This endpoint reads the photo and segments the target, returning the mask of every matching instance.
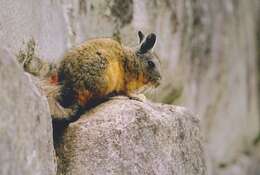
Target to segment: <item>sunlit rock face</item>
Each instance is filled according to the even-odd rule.
[[[160,102],[182,105],[199,115],[202,125],[202,129],[205,136],[209,174],[217,174],[229,169],[228,167],[237,166],[241,168],[250,166],[237,164],[244,156],[248,156],[248,160],[251,160],[251,156],[244,153],[256,153],[253,143],[259,131],[259,124],[257,84],[257,57],[256,34],[259,29],[259,18],[258,20],[260,6],[257,0],[246,1],[242,0],[234,1],[228,0],[224,1],[218,0],[213,1],[207,0],[171,0],[142,0],[120,1],[92,0],[58,1],[48,0],[42,1],[38,0],[25,3],[21,1],[2,1],[0,8],[0,37],[1,47],[7,47],[12,54],[16,54],[30,38],[34,38],[37,44],[38,56],[50,61],[58,60],[66,50],[88,39],[96,37],[113,37],[119,40],[124,44],[134,46],[138,44],[137,31],[141,29],[144,33],[155,32],[158,38],[154,51],[158,54],[162,62],[163,80],[160,87],[147,93],[150,99]]]
[[[58,174],[72,174],[76,175],[91,174],[112,174],[116,175],[127,174],[132,175],[141,174],[170,175],[174,174],[179,175],[190,175],[197,174],[202,175],[206,174],[205,161],[199,124],[199,120],[185,108],[171,105],[164,105],[147,102],[141,102],[125,98],[108,101],[89,111],[85,114],[77,121],[69,125],[65,130],[64,134],[57,147],[58,163]]]
[[[55,156],[52,136],[52,127],[51,118],[46,98],[41,95],[30,78],[23,73],[23,71],[16,62],[15,57],[6,50],[0,48],[0,90],[1,88],[0,97],[0,120],[1,118],[0,127],[0,150],[1,154],[0,159],[0,175],[18,175],[16,174],[24,175],[56,175],[56,170]]]

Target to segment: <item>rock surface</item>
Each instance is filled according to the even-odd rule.
[[[3,49],[0,49],[0,108],[0,156],[0,175],[52,175],[56,174],[56,167],[52,136],[52,124],[47,102],[45,98],[41,96],[29,77],[25,75],[13,56],[7,51]]]
[[[185,106],[200,115],[202,130],[205,136],[208,168],[211,175],[220,174],[223,170],[222,165],[228,166],[240,161],[245,156],[244,152],[253,151],[253,143],[259,132],[259,114],[257,78],[258,77],[257,62],[256,29],[259,30],[259,23],[256,19],[259,15],[259,5],[259,1],[255,0],[246,1],[242,0],[233,1],[229,0],[185,0],[153,0],[133,0],[131,5],[126,1],[120,1],[120,5],[124,4],[124,8],[118,8],[117,13],[122,11],[133,15],[114,15],[114,7],[119,4],[117,0],[110,1],[100,0],[91,0],[65,4],[71,9],[66,13],[71,19],[69,23],[74,35],[71,35],[71,45],[81,42],[82,38],[88,39],[97,36],[117,36],[126,44],[134,45],[137,43],[136,30],[142,30],[146,32],[154,32],[159,36],[155,49],[162,61],[163,79],[162,85],[150,95],[155,101]],[[241,175],[247,170],[246,165],[237,164],[241,169]],[[128,23],[124,23],[125,17],[129,17]],[[84,6],[85,13],[79,13]]]
[[[202,124],[202,130],[206,138],[207,162],[209,174],[219,174],[222,170],[222,165],[230,166],[235,162],[244,158],[244,152],[259,151],[253,149],[252,143],[259,131],[259,120],[257,79],[259,72],[257,68],[257,46],[259,53],[260,44],[256,45],[256,32],[260,33],[259,24],[260,5],[259,0],[184,0],[119,0],[76,0],[72,1],[68,0],[59,1],[47,0],[32,0],[22,1],[16,0],[10,1],[0,0],[0,39],[1,47],[8,47],[14,55],[23,47],[23,42],[27,42],[31,37],[35,39],[39,53],[38,57],[53,61],[62,56],[63,51],[89,38],[104,36],[114,36],[121,39],[124,44],[135,45],[138,41],[136,35],[137,30],[157,33],[158,39],[155,49],[162,61],[162,67],[164,80],[161,87],[150,95],[155,101],[185,106],[200,115]],[[236,164],[242,169],[247,169],[247,165]],[[224,144],[222,138],[226,138]]]
[[[206,174],[204,156],[198,119],[195,117],[183,107],[177,107],[169,105],[162,105],[142,102],[126,99],[115,99],[104,103],[89,111],[73,124],[72,122],[65,131],[62,141],[57,149],[58,159],[58,174],[76,175],[93,174],[100,174],[104,175],[111,174],[116,175],[127,174],[138,175],[136,174],[175,175],[199,175]]]

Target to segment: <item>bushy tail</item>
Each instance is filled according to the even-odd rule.
[[[43,78],[44,77],[48,76],[49,74],[57,69],[57,67],[55,64],[51,63],[49,63],[43,60],[36,56],[36,44],[34,40],[35,39],[32,39],[28,41],[24,50],[20,50],[18,54],[16,55],[17,57],[18,62],[20,63],[25,71],[35,76]]]

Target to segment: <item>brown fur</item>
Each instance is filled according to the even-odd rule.
[[[125,64],[138,64],[135,59],[134,55],[131,53],[133,52],[130,48],[126,48],[116,41],[108,38],[104,38],[100,39],[96,39],[90,40],[84,43],[79,47],[72,50],[66,54],[61,62],[59,70],[59,80],[61,84],[67,85],[71,85],[72,90],[70,91],[75,93],[74,96],[76,100],[79,104],[83,106],[94,98],[101,98],[113,93],[117,94],[121,93],[125,94],[129,94],[133,92],[147,83],[144,78],[143,73],[136,71],[132,74],[131,70],[125,71],[125,69],[131,69],[131,66],[137,66],[135,65],[130,65],[126,68]]]
[[[37,81],[37,85],[47,97],[53,119],[64,120],[67,122],[75,121],[80,115],[80,111],[92,103],[96,106],[96,102],[111,95],[124,95],[134,97],[133,93],[148,86],[157,86],[161,77],[158,60],[151,50],[156,42],[156,35],[152,33],[146,36],[140,31],[138,33],[140,43],[137,48],[131,48],[123,46],[118,41],[108,38],[92,39],[82,44],[77,47],[73,48],[64,55],[59,64],[51,64],[44,61],[35,56],[34,50],[35,44],[33,41],[29,43],[25,51],[21,51],[17,57],[19,61],[23,66],[24,70],[40,78],[40,81]]]

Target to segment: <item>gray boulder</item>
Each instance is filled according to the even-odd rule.
[[[69,125],[65,130],[62,140],[57,148],[58,160],[58,174],[77,175],[93,174],[98,175],[102,175],[111,174],[115,175],[130,174],[135,175],[139,174],[174,175],[187,175],[192,174],[200,175],[205,174],[205,166],[199,126],[199,120],[184,108],[168,105],[155,104],[148,102],[143,103],[138,101],[121,98],[117,98],[104,103],[89,111],[77,121]]]
[[[9,54],[7,50],[0,49],[0,121],[0,175],[54,175],[56,172],[56,167],[52,136],[52,126],[50,114],[48,107],[47,100],[41,96],[37,88],[33,84],[29,76],[26,76],[18,65],[13,56]]]

